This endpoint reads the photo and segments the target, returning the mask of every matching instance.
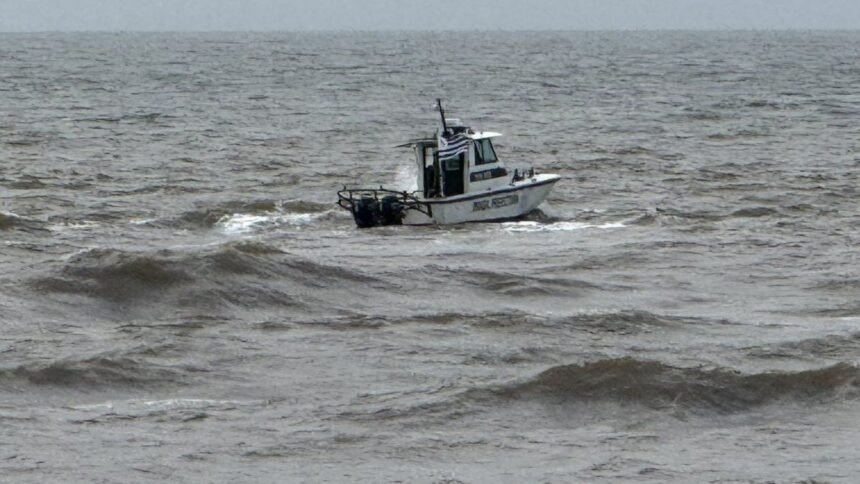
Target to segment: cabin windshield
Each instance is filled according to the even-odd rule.
[[[490,163],[494,163],[498,161],[491,141],[488,137],[484,139],[475,140],[475,151],[476,155],[475,160],[475,165],[478,165]]]

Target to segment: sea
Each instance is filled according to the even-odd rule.
[[[0,34],[0,481],[35,483],[219,482],[496,483],[840,483],[860,480],[860,31],[583,32],[498,32],[52,33]],[[441,98],[448,115],[474,128],[502,132],[495,149],[508,167],[562,175],[541,208],[520,220],[447,226],[390,226],[359,230],[335,201],[344,185],[415,190],[412,152],[396,145],[433,133],[439,121],[435,98]]]

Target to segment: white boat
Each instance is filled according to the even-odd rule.
[[[413,148],[417,169],[417,191],[411,193],[382,188],[344,188],[338,192],[338,205],[351,212],[357,225],[362,228],[380,225],[404,225],[455,224],[470,222],[508,220],[524,216],[538,207],[545,199],[560,176],[553,174],[537,174],[534,170],[509,172],[496,153],[491,140],[502,135],[494,132],[475,131],[455,119],[446,119],[440,100],[436,100],[442,121],[433,138],[413,140],[400,146]]]

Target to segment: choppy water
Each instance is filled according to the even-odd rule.
[[[860,367],[860,289],[858,184],[860,169],[860,33],[503,33],[273,34],[0,34],[0,473],[5,481],[52,482],[853,482],[860,473]],[[449,113],[475,126],[507,133],[497,151],[510,164],[564,175],[540,213],[519,222],[444,227],[355,229],[348,214],[334,209],[335,192],[343,183],[409,185],[409,154],[392,146],[433,129],[436,96],[446,99]]]

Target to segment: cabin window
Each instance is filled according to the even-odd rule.
[[[498,161],[490,139],[486,137],[486,139],[475,140],[475,165],[478,165],[490,163],[494,163]]]
[[[463,156],[461,155],[457,157],[444,160],[444,169],[447,171],[451,171],[460,170],[462,165],[463,160]]]

